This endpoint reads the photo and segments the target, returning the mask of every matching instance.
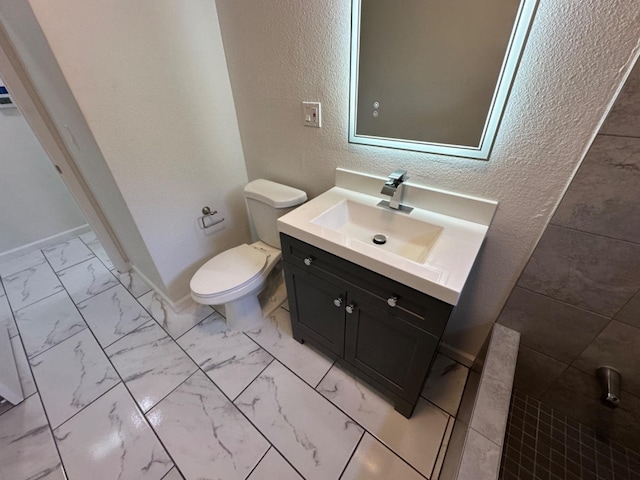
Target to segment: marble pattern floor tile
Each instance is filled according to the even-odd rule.
[[[18,311],[16,315],[16,319],[28,356],[31,358],[45,351],[88,327],[66,292],[60,292],[55,294]]]
[[[63,291],[63,287],[58,278],[51,268],[46,262],[3,278],[3,281],[7,297],[14,312],[51,295]]]
[[[9,336],[12,337],[18,335],[18,332],[13,314],[10,307],[6,296],[2,296],[4,297],[0,297],[0,328],[5,328],[9,331]]]
[[[469,369],[444,355],[438,354],[431,369],[429,376],[422,392],[423,397],[454,416],[456,415],[465,386]]]
[[[9,480],[66,480],[61,464],[39,396],[33,395],[9,411],[0,416],[0,472],[1,478]]]
[[[149,412],[147,417],[179,468],[186,480],[199,479],[244,480],[258,463],[268,449],[269,444],[260,433],[240,413],[204,373],[198,371]]]
[[[0,283],[0,297],[5,297],[6,295],[6,293],[3,286],[1,280]]]
[[[147,324],[133,331],[108,347],[105,351],[143,412],[148,411],[180,384],[197,370],[197,366],[178,346],[154,320],[150,320]]]
[[[20,336],[15,336],[10,339],[12,351],[15,361],[23,397],[25,399],[36,393],[37,390],[35,384],[28,361],[21,342]],[[0,403],[0,415],[15,407],[15,406],[8,402]]]
[[[84,234],[80,235],[80,238],[85,244],[106,267],[111,271],[114,267],[106,252],[93,231],[91,231]]]
[[[216,313],[201,322],[182,336],[178,341],[182,347],[198,364],[214,383],[232,400],[264,370],[274,358],[242,332],[228,330],[224,317]]]
[[[177,468],[173,467],[162,480],[185,480],[179,472]]]
[[[238,407],[307,480],[320,480],[337,479],[343,470],[363,433],[360,427],[328,401],[320,396],[310,387],[278,362],[274,362],[234,401]]]
[[[213,309],[210,306],[193,303],[182,311],[176,312],[156,293],[152,291],[137,299],[142,305],[153,317],[174,339],[178,339],[182,335],[205,318],[214,313]]]
[[[295,470],[274,448],[270,448],[266,455],[262,459],[247,480],[304,480]]]
[[[153,319],[147,312],[123,286],[119,284],[90,298],[78,305],[79,310],[101,345],[104,348]]]
[[[292,337],[291,322],[289,312],[282,308],[278,308],[273,314],[266,318],[259,324],[246,331],[247,335],[306,382],[314,388],[333,364],[332,360],[307,345],[302,345]]]
[[[111,273],[98,259],[95,258],[81,263],[66,269],[58,274],[61,281],[71,297],[76,304],[84,301],[120,283],[117,280]]]
[[[87,328],[31,360],[32,370],[42,397],[43,402],[53,429],[58,426],[117,384],[120,380],[107,358]]]
[[[414,480],[425,480],[425,477],[419,473],[386,447],[368,433],[366,433],[355,452],[340,480],[387,480],[391,479]]]
[[[34,394],[37,390],[25,351],[22,344],[20,336],[11,337],[11,343],[18,373],[24,398],[26,398]]]
[[[24,270],[40,265],[48,263],[40,250],[36,250],[27,254],[0,262],[0,277],[4,278]]]
[[[44,249],[42,251],[53,269],[58,272],[66,268],[78,264],[95,256],[91,251],[78,237],[72,239]]]
[[[134,297],[138,298],[147,293],[151,291],[151,287],[147,284],[137,272],[133,270],[127,271],[129,272],[119,273],[114,270],[113,273],[118,278],[121,283]]]
[[[450,440],[455,422],[455,417],[450,417],[447,426],[442,444],[441,444],[431,478],[438,479],[442,469],[444,462],[445,457]]]
[[[351,375],[334,366],[317,388],[318,392],[333,402],[379,440],[405,460],[426,477],[430,477],[440,445],[443,440],[449,417],[447,413],[423,399],[419,399],[411,419],[406,418],[394,410],[392,403]]]
[[[139,412],[124,386],[119,384],[53,432],[70,480],[92,479],[97,480],[123,479],[140,480],[161,480],[174,465],[149,426],[143,415]]]

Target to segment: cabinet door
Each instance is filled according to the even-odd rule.
[[[346,307],[346,331],[345,360],[402,398],[414,403],[419,394],[438,345],[438,338],[415,327],[402,318],[412,314],[397,308],[389,307],[385,300],[358,289],[350,289]]]
[[[344,305],[346,294],[343,288],[309,273],[285,262],[285,279],[290,304],[293,335],[297,340],[312,339],[340,356],[344,356]]]

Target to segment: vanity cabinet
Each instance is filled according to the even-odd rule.
[[[411,416],[434,358],[452,306],[418,291],[289,236],[281,233],[285,276],[294,338],[302,343],[307,342],[336,359],[341,365],[384,393],[394,401],[396,410],[407,417]]]

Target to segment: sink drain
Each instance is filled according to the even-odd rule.
[[[382,245],[386,243],[387,241],[387,237],[383,234],[375,234],[372,240],[374,244],[378,245]]]

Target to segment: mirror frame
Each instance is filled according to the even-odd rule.
[[[360,38],[360,8],[361,0],[352,0],[351,40],[350,83],[349,119],[349,131],[348,135],[350,143],[384,147],[484,160],[488,160],[504,110],[537,6],[539,0],[521,0],[512,32],[498,79],[480,141],[479,146],[468,146],[409,140],[356,134],[357,123],[358,65]]]

